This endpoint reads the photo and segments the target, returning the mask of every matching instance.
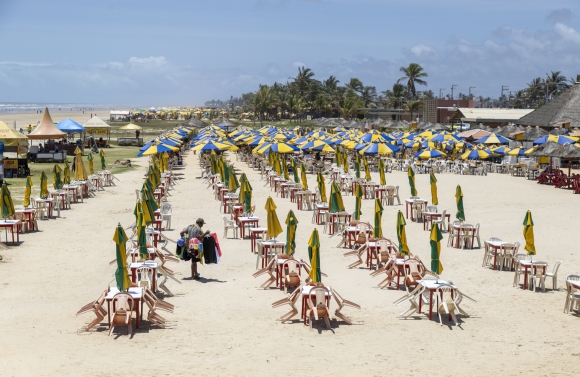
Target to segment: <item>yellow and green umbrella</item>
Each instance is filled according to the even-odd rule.
[[[321,281],[320,260],[319,250],[320,248],[320,244],[318,230],[315,228],[312,233],[310,238],[308,242],[308,251],[310,260],[311,268],[309,275],[312,281],[316,283]]]
[[[536,255],[536,252],[534,242],[533,222],[531,213],[528,209],[523,223],[524,227],[523,233],[526,243],[524,247],[528,255]]]
[[[318,171],[317,176],[318,188],[320,192],[320,201],[325,203],[327,200],[325,184],[325,180],[321,173],[319,172]]]
[[[384,209],[381,203],[381,200],[377,198],[376,200],[375,198],[375,208],[374,223],[375,221],[374,230],[374,236],[377,238],[383,237],[382,226],[382,217],[383,209]]]
[[[385,165],[383,160],[381,159],[379,159],[379,165],[380,181],[380,185],[384,186],[386,185],[385,170]]]
[[[148,259],[149,255],[147,247],[146,222],[143,208],[146,204],[142,201],[138,201],[135,208],[134,213],[136,218],[137,236],[138,240],[139,252],[140,257],[144,259]]]
[[[266,233],[267,239],[275,238],[278,235],[283,231],[280,224],[278,217],[276,213],[276,206],[272,198],[268,197],[265,207],[267,214],[267,229]]]
[[[306,168],[304,164],[305,163],[301,163],[301,176],[302,186],[303,190],[308,190],[308,184],[306,174]]]
[[[12,217],[14,214],[14,205],[11,196],[10,192],[6,183],[3,183],[0,194],[0,199],[2,202],[2,217],[6,219],[7,218]]]
[[[26,181],[26,185],[24,198],[24,202],[23,204],[25,208],[29,207],[30,203],[31,189],[33,185],[32,180],[30,176],[28,176]]]
[[[371,181],[372,180],[368,163],[366,156],[363,159],[364,166],[365,172],[365,178],[367,181]]]
[[[274,165],[273,167],[278,177],[282,176],[283,172],[282,173],[282,168],[280,162],[280,156],[277,154],[275,154],[274,161]]]
[[[405,228],[406,222],[404,218],[403,214],[399,209],[397,216],[397,234],[399,245],[399,250],[400,254],[404,255],[408,255],[410,252],[407,242]]]
[[[443,270],[443,267],[440,261],[440,249],[441,247],[440,242],[443,238],[437,223],[434,223],[432,229],[430,236],[431,254],[431,270],[436,274],[441,274]]]
[[[296,183],[300,183],[300,180],[298,174],[298,168],[295,159],[291,159],[291,161],[293,173],[294,182]]]
[[[41,172],[40,182],[40,186],[41,190],[40,195],[41,198],[46,198],[49,196],[49,192],[47,186],[47,177],[44,171]]]
[[[105,158],[105,153],[103,149],[101,149],[99,153],[101,161],[101,167],[103,170],[106,169]]]
[[[356,154],[355,163],[355,175],[357,179],[360,179],[360,158],[358,154]]]
[[[333,181],[331,184],[331,190],[329,204],[329,213],[333,213],[345,211],[345,207],[343,201],[340,188],[337,182]]]
[[[349,172],[349,167],[348,158],[345,153],[343,157],[343,169],[345,174],[348,174]]]
[[[57,190],[61,189],[63,185],[61,179],[61,175],[62,169],[56,164],[55,163],[53,170],[54,180],[53,185],[56,190]]]
[[[296,246],[295,240],[296,236],[296,230],[298,221],[295,215],[291,209],[288,214],[285,222],[287,226],[287,237],[286,241],[285,250],[286,254],[290,256],[294,254]]]
[[[64,178],[63,183],[66,184],[70,184],[71,179],[70,178],[70,167],[68,163],[69,162],[65,160]]]
[[[438,205],[437,186],[437,180],[433,172],[431,172],[430,175],[430,182],[432,198],[432,204],[434,205]]]
[[[89,152],[88,157],[89,172],[92,176],[94,173],[93,156],[91,152]]]
[[[418,193],[415,186],[415,174],[412,168],[409,165],[408,170],[408,178],[411,191],[411,196],[416,196],[419,194]]]
[[[456,192],[455,196],[456,198],[457,209],[456,218],[461,221],[465,221],[464,207],[463,204],[463,196],[462,191],[460,185],[457,185]]]
[[[80,181],[84,181],[87,179],[87,175],[83,160],[82,159],[82,152],[79,147],[76,147],[74,153],[76,157],[75,160],[75,175],[74,173],[75,180]]]
[[[236,176],[233,166],[230,166],[229,171],[230,171],[228,179],[228,188],[229,192],[235,192],[240,186],[240,185]]]
[[[353,218],[356,220],[360,220],[360,216],[362,215],[361,208],[363,192],[362,187],[360,183],[356,183],[355,190],[355,198],[356,196],[355,205],[355,210],[353,214]]]
[[[126,243],[128,238],[124,230],[120,224],[119,224],[116,229],[113,240],[116,244],[116,252],[117,268],[115,274],[116,281],[118,290],[122,292],[128,290],[131,285],[131,282],[128,273],[126,262],[127,257],[126,254]]]
[[[288,181],[290,180],[288,169],[285,156],[284,158],[283,156],[281,160],[283,171],[283,175],[285,180]]]
[[[240,198],[240,202],[244,204],[245,206],[245,210],[246,214],[251,212],[252,200],[252,188],[248,180],[246,180],[241,183]]]

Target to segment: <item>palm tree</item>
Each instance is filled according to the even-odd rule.
[[[546,87],[546,100],[551,96],[553,97],[558,95],[567,89],[569,86],[566,81],[566,76],[561,75],[561,71],[552,71],[547,77],[545,81]]]
[[[423,77],[428,77],[428,75],[418,63],[410,63],[408,67],[401,67],[400,71],[406,74],[396,82],[399,83],[406,80],[408,89],[411,93],[414,98],[416,98],[416,84],[423,85],[427,85],[427,82],[421,79]]]
[[[355,92],[361,93],[364,87],[361,81],[357,78],[351,78],[349,82],[350,83],[345,84],[346,87],[351,90]]]
[[[411,101],[413,102],[408,102],[405,106],[405,108],[409,113],[411,117],[411,121],[413,122],[415,121],[414,114],[417,113],[417,114],[421,111],[423,110],[423,102],[421,101]]]
[[[340,104],[336,104],[337,108],[345,119],[350,119],[357,115],[358,111],[364,104],[360,97],[356,95],[354,91],[350,90],[343,96],[343,100],[342,107]]]
[[[577,74],[575,78],[573,77],[570,78],[569,81],[570,84],[573,85],[576,83],[580,82],[580,74]]]
[[[298,67],[298,74],[294,80],[294,83],[302,96],[304,96],[308,89],[311,81],[313,80],[314,74],[311,69],[303,67]]]
[[[393,85],[392,90],[388,90],[383,92],[386,98],[386,103],[387,107],[394,108],[401,108],[405,102],[407,91],[404,85],[397,83]]]
[[[362,88],[360,95],[362,101],[363,101],[365,109],[366,108],[373,107],[377,107],[375,102],[377,98],[377,96],[376,87],[372,86],[366,86]]]

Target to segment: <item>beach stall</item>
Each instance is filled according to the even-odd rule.
[[[31,154],[35,154],[35,158],[34,161],[39,162],[43,161],[52,162],[63,162],[67,153],[61,150],[62,143],[58,143],[54,140],[66,139],[66,133],[57,128],[54,123],[47,108],[44,111],[43,117],[40,123],[30,134],[26,135],[29,140],[45,140],[45,145],[40,144],[36,146],[38,149],[31,150]]]
[[[62,142],[58,144],[60,151],[66,152],[67,155],[74,155],[74,151],[76,150],[77,146],[82,149],[82,140],[85,133],[85,128],[78,123],[68,118],[67,118],[56,124],[56,127],[60,130],[67,133],[67,138],[66,142]],[[75,132],[79,134],[79,138],[75,142],[74,136]]]
[[[143,138],[139,137],[142,127],[132,123],[130,123],[124,126],[120,127],[119,126],[119,130],[126,131],[130,131],[135,132],[135,138],[127,137],[117,137],[117,141],[118,145],[143,146]]]
[[[83,124],[83,126],[86,130],[84,141],[84,145],[87,147],[91,147],[90,140],[94,139],[94,140],[99,148],[110,147],[110,138],[111,126],[97,116],[94,116],[88,121]]]

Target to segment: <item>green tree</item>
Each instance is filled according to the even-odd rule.
[[[408,102],[405,106],[405,110],[410,114],[411,120],[413,123],[415,120],[414,114],[418,114],[419,112],[423,110],[424,105],[422,101],[410,101],[412,102]]]
[[[399,70],[405,74],[396,82],[399,83],[402,81],[407,81],[407,89],[412,93],[413,98],[417,98],[416,93],[416,85],[427,85],[427,82],[422,79],[424,77],[428,77],[428,75],[418,63],[410,63],[408,67],[401,67]]]

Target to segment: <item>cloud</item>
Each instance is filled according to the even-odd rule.
[[[574,29],[568,26],[558,22],[558,23],[555,24],[555,31],[561,36],[565,39],[580,45],[580,33]]]
[[[546,18],[546,20],[554,23],[559,22],[566,22],[572,19],[573,15],[571,10],[566,8],[562,9],[560,9],[552,11]]]

